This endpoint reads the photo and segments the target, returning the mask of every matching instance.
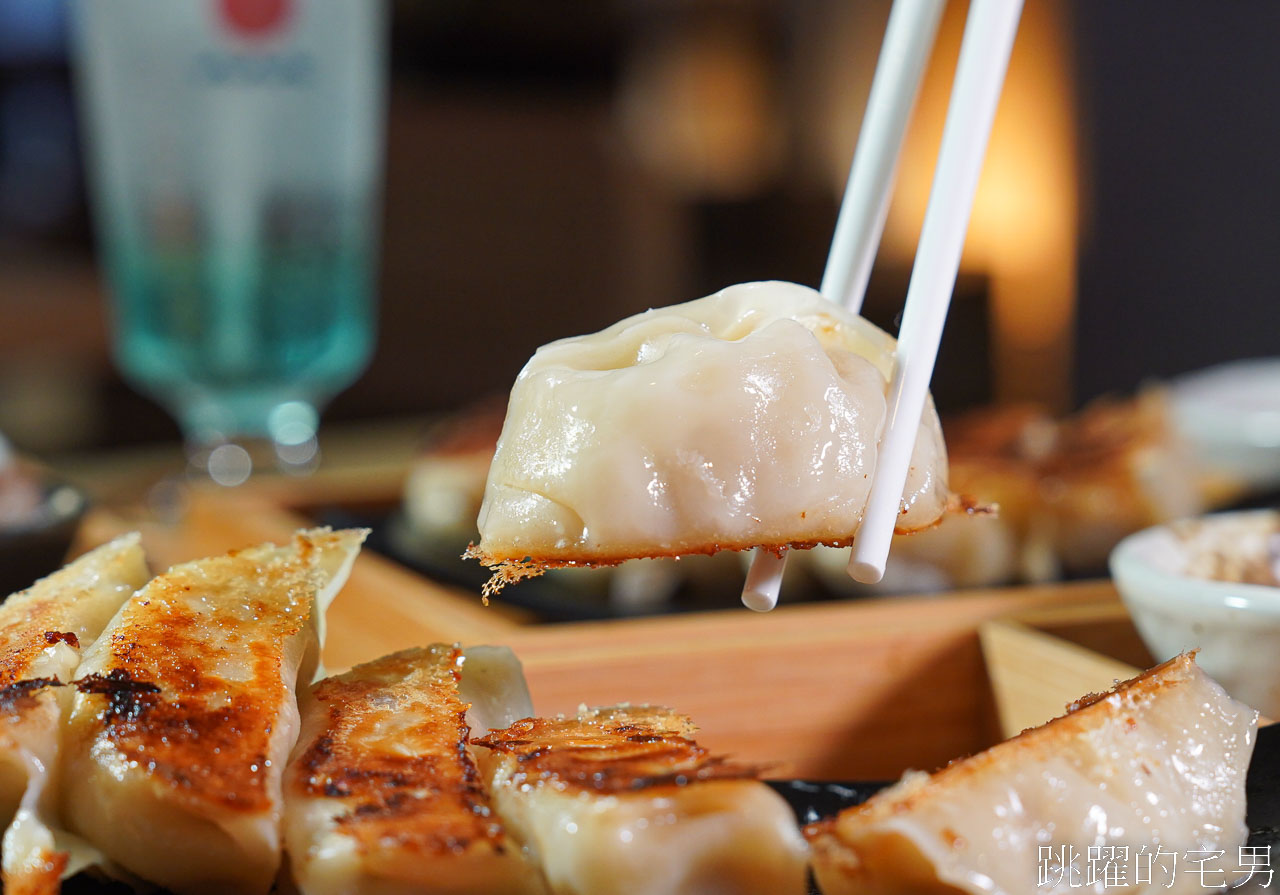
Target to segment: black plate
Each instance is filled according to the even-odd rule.
[[[1247,779],[1248,824],[1250,828],[1249,846],[1270,847],[1271,869],[1280,877],[1280,723],[1260,730]],[[862,782],[836,783],[838,782],[769,781],[792,807],[800,823],[805,824],[836,814],[841,810],[861,803],[887,784]],[[1230,891],[1238,893],[1269,893],[1277,890],[1273,887],[1264,887],[1265,874],[1260,874],[1257,879],[1232,887]],[[811,883],[810,895],[818,895],[818,890]]]
[[[1260,730],[1247,781],[1248,819],[1250,830],[1249,845],[1271,847],[1272,867],[1280,876],[1280,723]],[[795,780],[779,780],[769,782],[791,805],[800,823],[806,824],[837,813],[841,810],[861,803],[887,784],[871,782],[819,782]],[[69,895],[129,895],[129,888],[120,884],[98,881],[88,877],[79,877],[64,884],[63,891]],[[1272,892],[1275,888],[1264,888],[1258,880],[1233,887],[1232,891],[1240,894]],[[810,888],[811,895],[818,895],[817,888]]]

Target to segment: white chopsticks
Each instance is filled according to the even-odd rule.
[[[874,583],[882,579],[910,461],[959,264],[971,208],[1022,7],[1022,0],[972,0],[967,20],[931,192],[907,294],[888,400],[888,413],[865,513],[851,552],[849,574],[859,582]],[[901,145],[946,0],[894,0],[821,288],[822,294],[858,312],[883,228]],[[764,612],[776,604],[786,557],[756,548],[741,599],[747,607]]]
[[[830,300],[842,303],[854,313],[859,312],[884,225],[901,148],[946,0],[895,0],[890,15],[833,237],[820,291]],[[777,603],[787,556],[756,547],[741,597],[745,606],[757,611],[770,611]]]
[[[859,313],[885,224],[902,145],[936,35],[946,0],[896,0],[892,7],[851,166],[820,289],[825,298],[845,305],[852,313]]]
[[[966,25],[932,186],[905,303],[888,403],[888,416],[865,514],[854,543],[848,573],[863,583],[876,583],[882,578],[901,502],[901,497],[959,265],[972,205],[1022,8],[1022,0],[973,0]]]

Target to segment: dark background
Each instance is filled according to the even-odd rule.
[[[1083,131],[1089,151],[1089,209],[1081,256],[1076,378],[1079,399],[1230,359],[1280,354],[1280,109],[1280,4],[1256,0],[1208,4],[1188,1],[1095,2],[1079,3],[1075,10]]]
[[[505,389],[534,347],[555,337],[593,330],[644,307],[694,298],[733,282],[778,277],[817,286],[840,196],[807,167],[795,139],[805,128],[804,34],[840,6],[832,2],[404,2],[394,4],[378,354],[366,375],[332,404],[326,420],[354,420],[448,410]],[[1080,0],[1056,0],[1074,70],[1080,206],[1078,289],[1070,365],[1043,373],[1067,380],[1010,389],[992,362],[991,310],[982,269],[962,273],[934,387],[940,406],[956,410],[1011,394],[1045,393],[1060,411],[1099,395],[1233,358],[1280,354],[1280,50],[1280,5],[1272,0]],[[0,0],[0,429],[33,452],[57,453],[178,437],[167,415],[114,374],[84,193],[62,4],[51,0]],[[766,175],[730,190],[665,180],[630,150],[617,113],[631,66],[645,48],[684,34],[728,36],[746,70],[762,72],[784,140]],[[882,258],[869,292],[866,314],[891,330],[910,271],[903,259]]]

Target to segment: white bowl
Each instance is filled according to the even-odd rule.
[[[1264,490],[1280,486],[1280,358],[1263,358],[1230,363],[1184,375],[1169,383],[1169,394],[1176,426],[1192,446],[1205,467],[1254,489]]]
[[[1110,569],[1119,592],[1143,640],[1155,658],[1162,661],[1190,649],[1199,648],[1198,663],[1234,697],[1261,711],[1267,717],[1280,719],[1280,587],[1197,578],[1184,573],[1190,550],[1169,525],[1145,529],[1124,539],[1110,554]],[[1198,522],[1204,526],[1238,524],[1242,520],[1277,513],[1267,510],[1204,516]]]

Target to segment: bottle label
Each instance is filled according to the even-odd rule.
[[[224,39],[221,46],[198,53],[194,61],[195,82],[208,87],[238,86],[304,87],[311,83],[315,74],[315,61],[312,54],[295,46],[287,46],[281,38],[287,37],[296,16],[296,0],[214,0],[215,19]]]
[[[246,40],[260,40],[275,36],[287,26],[296,6],[292,0],[217,0],[218,20],[231,35]]]

